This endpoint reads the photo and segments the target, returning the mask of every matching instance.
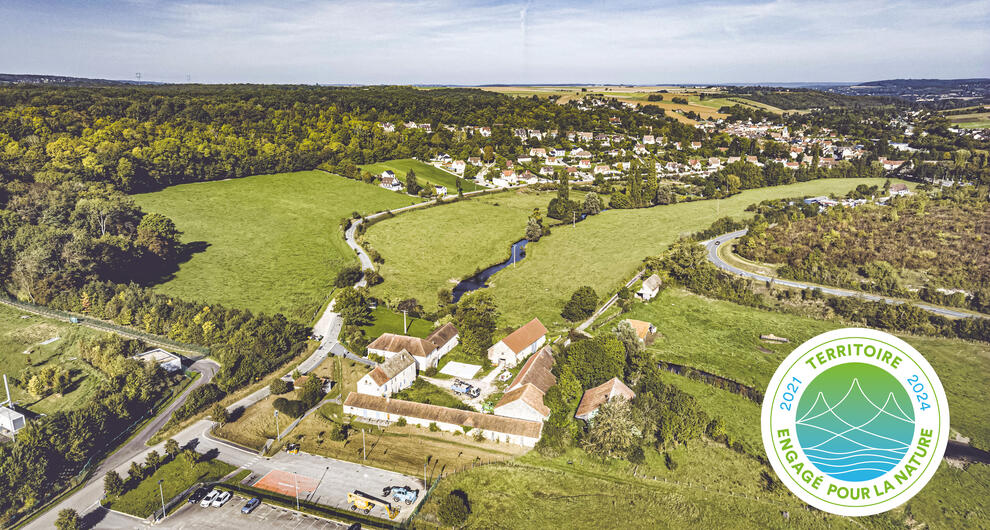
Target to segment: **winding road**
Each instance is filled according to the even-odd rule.
[[[769,281],[776,285],[780,285],[802,289],[817,289],[824,293],[836,296],[853,297],[876,302],[882,301],[891,304],[909,303],[917,307],[938,315],[954,318],[990,318],[985,315],[940,307],[923,303],[911,302],[889,297],[857,291],[800,282],[772,277],[741,269],[724,261],[718,254],[719,247],[746,234],[749,229],[744,229],[722,235],[701,243],[706,246],[708,260],[724,271],[739,276],[765,282]]]

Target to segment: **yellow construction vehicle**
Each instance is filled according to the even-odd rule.
[[[398,507],[394,507],[387,501],[383,500],[357,490],[352,492],[347,494],[347,499],[351,506],[351,510],[362,510],[365,514],[369,514],[372,509],[377,505],[382,505],[390,519],[394,519],[398,515],[400,511]]]

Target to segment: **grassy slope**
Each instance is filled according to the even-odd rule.
[[[372,313],[375,320],[373,324],[369,326],[363,327],[366,335],[369,339],[373,340],[385,333],[390,333],[425,338],[433,331],[433,323],[429,321],[408,316],[406,318],[407,330],[403,330],[403,314],[391,310],[384,306],[379,306]]]
[[[822,332],[849,326],[840,320],[825,321],[781,313],[759,310],[722,301],[711,300],[679,290],[666,290],[650,304],[636,304],[627,317],[654,322],[662,335],[649,348],[656,359],[690,366],[723,376],[760,389],[765,388],[778,365],[794,347]],[[950,403],[952,427],[971,439],[974,445],[990,449],[990,411],[984,405],[984,393],[990,386],[990,345],[969,341],[900,335],[922,353],[939,375]],[[791,339],[791,344],[768,344],[759,340],[759,334],[770,333]],[[758,346],[775,352],[771,355],[759,351]]]
[[[377,187],[318,171],[308,171],[288,174],[261,175],[232,180],[178,185],[158,192],[135,196],[137,203],[146,211],[163,213],[174,220],[186,243],[203,242],[209,245],[204,252],[193,255],[170,280],[158,286],[160,291],[183,298],[213,302],[265,312],[280,312],[308,322],[329,292],[334,276],[344,266],[356,262],[355,254],[346,246],[338,222],[355,211],[365,214],[412,204],[415,199],[387,191]]]
[[[10,378],[16,377],[28,364],[29,358],[35,372],[50,363],[58,364],[69,370],[72,375],[71,390],[60,397],[52,395],[39,400],[17,385],[11,380],[9,385],[12,397],[17,404],[38,413],[51,414],[58,411],[76,408],[84,404],[95,392],[97,382],[102,376],[100,372],[79,359],[79,344],[81,340],[99,335],[95,330],[26,313],[6,306],[0,306],[0,370]],[[46,345],[38,344],[57,336],[61,339]],[[22,353],[29,349],[33,352],[29,355]],[[29,318],[20,318],[26,314]]]
[[[156,509],[160,510],[162,493],[167,501],[197,482],[205,482],[217,480],[235,470],[234,466],[218,460],[211,460],[190,464],[183,456],[159,467],[157,471],[142,481],[134,488],[126,492],[118,498],[112,499],[109,507],[141,518],[149,517]],[[158,479],[163,479],[161,495],[158,486]]]
[[[745,191],[722,201],[701,201],[643,209],[607,211],[577,224],[575,228],[559,227],[550,236],[527,248],[527,257],[514,268],[508,268],[495,275],[490,282],[503,315],[503,324],[519,325],[535,316],[549,326],[564,325],[560,312],[565,302],[578,287],[590,284],[601,297],[614,292],[630,278],[646,257],[660,253],[679,237],[707,228],[717,218],[727,216],[742,218],[752,215],[744,211],[747,206],[768,199],[847,192],[862,183],[879,184],[881,179],[829,179]]]
[[[415,298],[427,308],[436,308],[438,290],[443,287],[453,288],[457,279],[472,275],[477,269],[482,269],[508,258],[510,245],[523,237],[528,217],[534,208],[545,210],[553,194],[522,190],[478,197],[438,207],[409,212],[371,226],[364,237],[373,248],[380,252],[385,260],[380,270],[386,282],[371,289],[373,294],[396,300]]]
[[[432,184],[445,186],[450,194],[456,194],[456,177],[450,173],[418,160],[410,159],[398,159],[378,163],[359,166],[362,170],[366,170],[376,175],[380,175],[384,171],[389,169],[395,172],[397,178],[404,182],[406,173],[411,169],[415,172],[420,183],[428,182]],[[462,188],[465,193],[482,188],[473,182],[462,179]]]

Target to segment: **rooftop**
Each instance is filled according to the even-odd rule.
[[[426,404],[350,392],[342,405],[388,413],[389,414],[481,429],[488,431],[534,438],[540,438],[543,423],[538,422],[505,417]]]

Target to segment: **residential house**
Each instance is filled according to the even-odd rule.
[[[553,148],[549,153],[550,156],[559,157],[565,157],[567,154],[566,150],[562,148]]]
[[[26,419],[25,415],[7,406],[0,406],[0,432],[15,434],[26,426]]]
[[[448,191],[446,187],[441,185],[435,185],[434,188],[437,196],[440,197],[444,197],[447,195]]]
[[[702,147],[702,143],[700,142],[691,142],[690,147],[693,149],[699,149]]]
[[[482,165],[482,161],[480,157],[469,157],[467,163],[472,165],[475,166],[480,166]]]
[[[596,165],[594,168],[593,173],[596,175],[609,173],[610,169],[608,165]]]
[[[548,165],[545,165],[540,167],[539,172],[540,175],[548,177],[552,177],[554,174],[554,170],[552,166]]]
[[[387,175],[387,173],[392,173],[391,171],[387,171],[381,175],[380,186],[381,187],[388,190],[395,191],[399,191],[403,189],[403,184],[393,175]]]
[[[392,423],[404,418],[408,424],[430,427],[433,423],[441,430],[448,432],[465,432],[465,426],[470,434],[479,433],[487,439],[529,447],[533,447],[540,438],[542,430],[542,423],[508,417],[463,410],[351,392],[343,402],[343,412],[371,420]]]
[[[636,296],[645,301],[648,301],[654,298],[658,293],[662,284],[662,282],[659,276],[654,274],[643,281],[641,288],[637,291]]]
[[[578,163],[578,167],[582,169],[590,169],[591,167],[591,160],[589,159],[580,159]]]
[[[426,339],[390,333],[384,333],[367,346],[368,354],[381,355],[387,359],[404,351],[412,355],[416,362],[418,370],[424,370],[437,365],[442,355],[434,343]]]
[[[453,170],[458,173],[463,173],[466,168],[466,162],[462,160],[454,160],[451,165]]]
[[[644,144],[641,144],[637,143],[634,147],[633,151],[637,154],[644,155],[648,153],[648,152]]]
[[[522,155],[524,156],[519,156],[517,159],[518,163],[523,164],[529,163],[533,160],[531,156]]]
[[[381,124],[382,127],[385,132],[393,132],[395,131],[395,127],[392,123],[388,122],[386,122]]]
[[[655,137],[652,135],[644,135],[642,141],[643,144],[648,145],[652,145],[656,143]]]
[[[551,157],[547,157],[546,162],[548,165],[555,166],[561,166],[565,165],[565,164],[562,158],[554,156],[549,156]]]
[[[603,384],[588,390],[584,392],[575,414],[575,418],[587,421],[591,421],[602,405],[613,399],[619,399],[632,400],[635,396],[634,392],[618,378],[613,378]]]
[[[591,158],[592,154],[588,151],[581,149],[575,149],[569,154],[573,157],[578,158]]]
[[[906,196],[912,194],[905,183],[896,183],[891,185],[889,191],[891,196]]]
[[[156,348],[134,356],[135,359],[144,362],[151,362],[156,363],[169,373],[176,372],[182,370],[182,359],[177,355],[160,348]]]
[[[419,128],[424,130],[424,131],[428,133],[432,132],[432,128],[431,124],[427,123],[422,123],[424,124],[419,124]]]
[[[711,167],[716,168],[721,166],[721,160],[717,157],[709,157],[707,161],[707,162],[710,168]]]
[[[545,421],[549,416],[551,411],[544,403],[544,393],[531,384],[526,384],[506,393],[494,406],[493,413],[499,416],[539,422]]]
[[[493,364],[511,368],[515,366],[523,359],[536,352],[546,341],[547,330],[538,319],[535,318],[504,338],[488,349],[488,358]]]
[[[386,397],[390,396],[412,386],[417,376],[416,361],[406,350],[402,350],[377,366],[358,381],[357,386],[357,393]]]
[[[546,157],[547,153],[545,148],[531,148],[529,154],[533,157],[542,157],[540,158]]]
[[[484,137],[490,137],[491,135],[491,128],[489,127],[481,127],[479,130],[480,135]]]

